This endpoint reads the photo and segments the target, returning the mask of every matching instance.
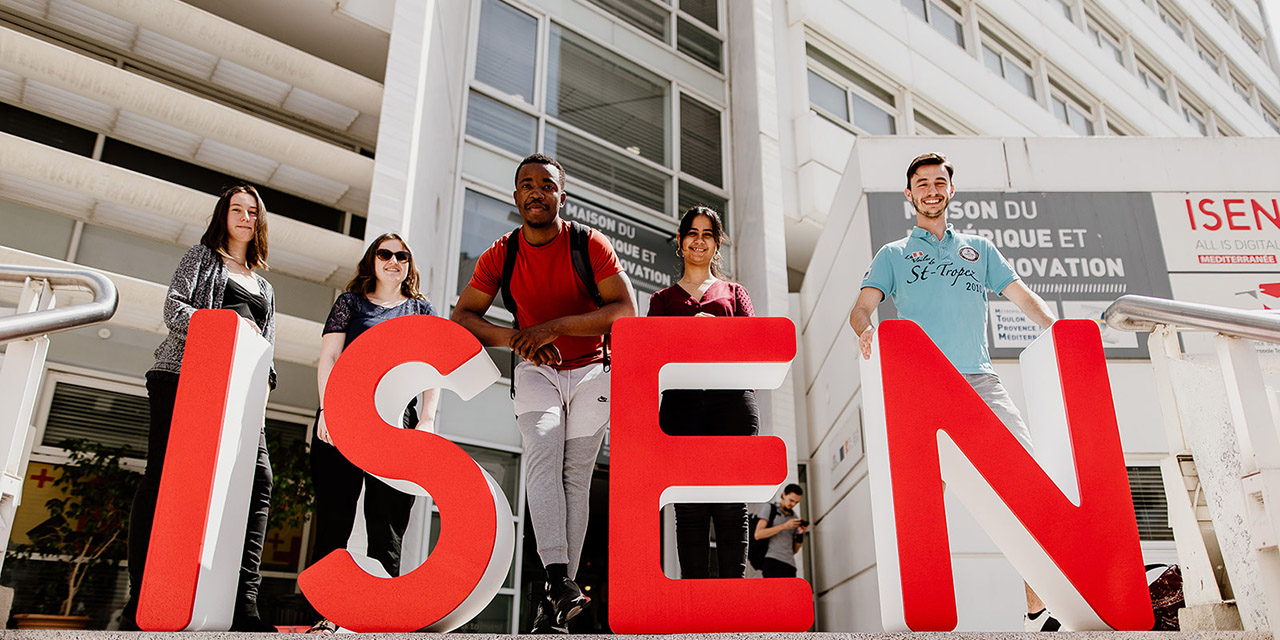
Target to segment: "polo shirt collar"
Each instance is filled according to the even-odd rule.
[[[910,237],[925,239],[934,242],[939,242],[934,238],[932,233],[918,226],[914,226],[910,233]],[[948,223],[941,242],[954,238],[954,232],[952,223]]]

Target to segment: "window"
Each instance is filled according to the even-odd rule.
[[[1057,11],[1063,15],[1068,21],[1074,21],[1071,2],[1067,0],[1047,0],[1050,5]]]
[[[1280,111],[1268,103],[1262,103],[1262,114],[1264,119],[1273,130],[1280,134]]]
[[[808,72],[811,103],[818,108],[819,112],[855,126],[858,130],[875,135],[893,135],[897,133],[897,101],[893,92],[885,89],[819,50],[810,45],[808,52],[812,68]]]
[[[1092,136],[1095,131],[1090,108],[1084,106],[1082,102],[1073,97],[1055,84],[1051,93],[1051,104],[1053,113],[1058,120],[1066,124],[1082,136]]]
[[[1144,61],[1140,59],[1137,62],[1137,69],[1139,77],[1145,86],[1163,102],[1168,103],[1169,99],[1167,87],[1165,78]]]
[[[945,126],[933,119],[917,110],[913,114],[914,118],[915,130],[916,135],[954,135],[954,132],[950,130]]]
[[[723,71],[723,38],[719,30],[719,2],[715,0],[588,0],[593,4],[645,33],[669,46],[673,44],[677,50],[716,72]],[[672,43],[673,19],[676,38]],[[674,13],[671,6],[679,4]]]
[[[1100,22],[1090,14],[1086,13],[1087,34],[1091,40],[1110,55],[1117,63],[1123,65],[1123,46],[1119,37],[1107,28],[1102,26]]]
[[[1235,93],[1247,102],[1251,101],[1251,91],[1249,81],[1245,80],[1238,71],[1232,68],[1229,73],[1230,82]]]
[[[674,215],[676,179],[684,174],[712,192],[725,188],[722,125],[724,110],[682,91],[671,80],[547,18],[525,13],[499,0],[482,0],[474,81],[468,98],[466,132],[472,142],[481,142],[520,157],[538,150],[557,157],[571,177],[664,215]],[[720,24],[715,0],[683,0],[681,15],[699,23],[702,30]],[[638,10],[661,6],[649,0],[615,4],[602,0],[596,4],[617,14],[627,7]],[[513,42],[520,55],[510,54]],[[546,42],[540,52],[537,42]]]
[[[1145,541],[1174,541],[1173,533],[1168,521],[1168,508],[1160,468],[1155,466],[1131,466],[1127,468],[1140,540]]]
[[[1013,52],[1012,48],[1002,42],[996,37],[983,29],[982,57],[983,62],[987,68],[1003,78],[1020,91],[1032,99],[1036,98],[1034,78],[1031,68],[1031,61],[1025,57]]]
[[[1215,72],[1219,72],[1219,62],[1220,54],[1202,35],[1197,34],[1195,38],[1195,45],[1198,56],[1203,61]]]
[[[1212,4],[1222,17],[1225,20],[1229,23],[1231,22],[1231,18],[1232,8],[1226,0],[1212,0]]]
[[[965,45],[962,14],[961,9],[947,0],[901,0],[902,4],[913,14],[929,23],[936,30],[953,43],[963,48]]]
[[[1186,101],[1184,95],[1183,113],[1186,120],[1203,136],[1209,136],[1209,130],[1204,110]]]
[[[1181,39],[1185,38],[1183,19],[1182,16],[1163,3],[1157,3],[1157,12],[1162,22],[1167,26]]]
[[[1264,47],[1264,43],[1263,38],[1253,31],[1253,29],[1247,25],[1242,20],[1239,23],[1240,32],[1242,37],[1251,49],[1265,60]]]

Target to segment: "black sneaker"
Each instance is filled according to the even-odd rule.
[[[229,631],[238,632],[261,633],[277,633],[280,631],[276,627],[265,622],[257,615],[249,614],[233,616],[234,617]]]
[[[537,611],[533,624],[531,633],[536,634],[568,634],[567,624],[563,625],[556,625],[554,608],[549,598],[543,597],[538,600]]]
[[[569,620],[577,615],[590,604],[591,599],[585,595],[576,583],[566,577],[558,584],[548,585],[548,593],[555,615],[555,623],[560,626],[565,626]]]

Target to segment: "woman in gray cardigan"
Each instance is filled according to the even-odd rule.
[[[236,186],[224,192],[216,204],[210,223],[199,243],[187,250],[172,278],[164,306],[164,320],[170,332],[156,351],[156,363],[146,376],[150,410],[147,468],[132,508],[128,544],[130,597],[123,613],[122,628],[136,629],[137,607],[182,362],[189,320],[200,309],[234,309],[248,326],[274,344],[275,324],[273,287],[253,269],[265,269],[268,250],[266,212],[258,192],[251,186]],[[259,571],[273,480],[264,434],[260,436],[250,504],[250,509],[232,627],[234,631],[277,631],[261,620],[256,604],[261,578]],[[275,372],[272,366],[269,385],[275,388]]]

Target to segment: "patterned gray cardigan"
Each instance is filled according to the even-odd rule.
[[[169,333],[155,352],[156,362],[151,371],[180,373],[189,322],[196,309],[221,309],[228,276],[228,269],[219,254],[201,244],[193,246],[185,253],[173,275],[166,297],[163,314]],[[273,289],[267,280],[255,272],[254,276],[265,299],[267,310],[263,335],[274,348],[275,314]],[[273,364],[269,376],[270,388],[276,388],[276,373]]]

